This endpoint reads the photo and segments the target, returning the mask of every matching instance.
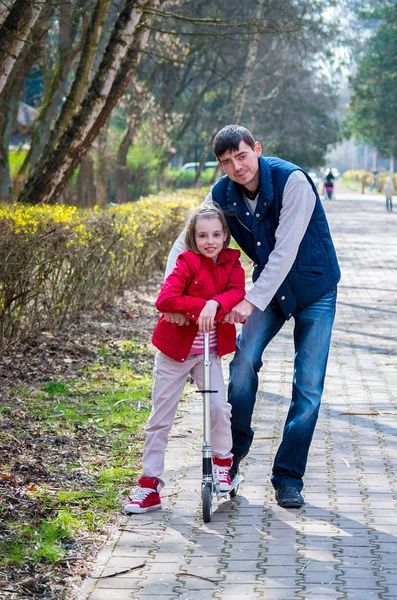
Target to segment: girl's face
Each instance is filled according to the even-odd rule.
[[[199,252],[203,255],[211,258],[216,261],[223,247],[223,245],[227,237],[226,233],[223,231],[222,224],[219,219],[216,217],[211,219],[204,218],[200,218],[196,221],[195,230],[195,241]]]

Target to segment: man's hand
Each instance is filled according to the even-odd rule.
[[[228,323],[235,324],[244,322],[247,317],[251,314],[255,307],[252,303],[245,299],[244,299],[236,305],[231,311],[224,316],[223,322]]]
[[[163,313],[166,321],[171,323],[175,323],[179,325],[180,326],[187,325],[189,324],[189,320],[184,314],[180,313]]]

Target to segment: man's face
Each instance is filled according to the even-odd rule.
[[[259,168],[258,159],[262,151],[260,143],[256,141],[253,149],[245,142],[241,140],[238,150],[227,151],[218,158],[219,163],[222,169],[228,176],[232,180],[242,185],[252,192],[256,191],[259,185]]]

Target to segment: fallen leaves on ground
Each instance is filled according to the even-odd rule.
[[[76,422],[74,435],[69,437],[68,432],[50,431],[25,408],[30,400],[15,392],[19,385],[28,390],[48,381],[66,381],[76,395],[90,393],[73,386],[73,382],[81,377],[81,370],[99,361],[101,348],[105,345],[119,353],[121,344],[128,334],[148,346],[157,316],[153,303],[162,280],[160,275],[144,285],[126,292],[112,304],[93,308],[59,331],[42,331],[21,341],[0,355],[0,405],[9,407],[9,413],[0,414],[0,509],[1,513],[0,540],[7,541],[9,533],[4,524],[7,520],[32,526],[54,510],[59,489],[85,490],[92,477],[84,467],[84,458],[100,465],[106,460],[100,453],[105,442],[98,432],[98,425],[80,426]],[[66,540],[67,556],[52,565],[37,565],[27,558],[21,566],[0,566],[0,595],[2,599],[45,598],[49,600],[58,600],[77,597],[82,581],[90,571],[97,553],[104,542],[108,531],[106,527],[97,532],[95,541],[86,535]],[[150,369],[153,357],[151,352],[138,352],[129,357],[132,378],[140,379],[142,369]],[[109,379],[106,370],[99,367],[92,376],[99,383]],[[60,467],[71,461],[79,465],[69,475]],[[46,496],[45,502],[35,493],[45,486]]]

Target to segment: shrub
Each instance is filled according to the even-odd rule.
[[[361,186],[363,181],[364,181],[366,187],[370,186],[373,180],[373,174],[371,171],[361,170],[350,170],[343,173],[343,178],[351,181],[358,182]],[[390,176],[389,172],[386,171],[377,173],[376,190],[381,193],[387,181]],[[397,189],[397,174],[394,174],[394,184]]]
[[[148,197],[144,200],[102,210],[80,211],[74,207],[52,206],[0,205],[0,347],[29,331],[59,327],[83,309],[110,299],[117,291],[150,275],[154,270],[163,266],[171,244],[183,226],[186,212],[202,200],[194,191],[172,194],[164,194]]]

